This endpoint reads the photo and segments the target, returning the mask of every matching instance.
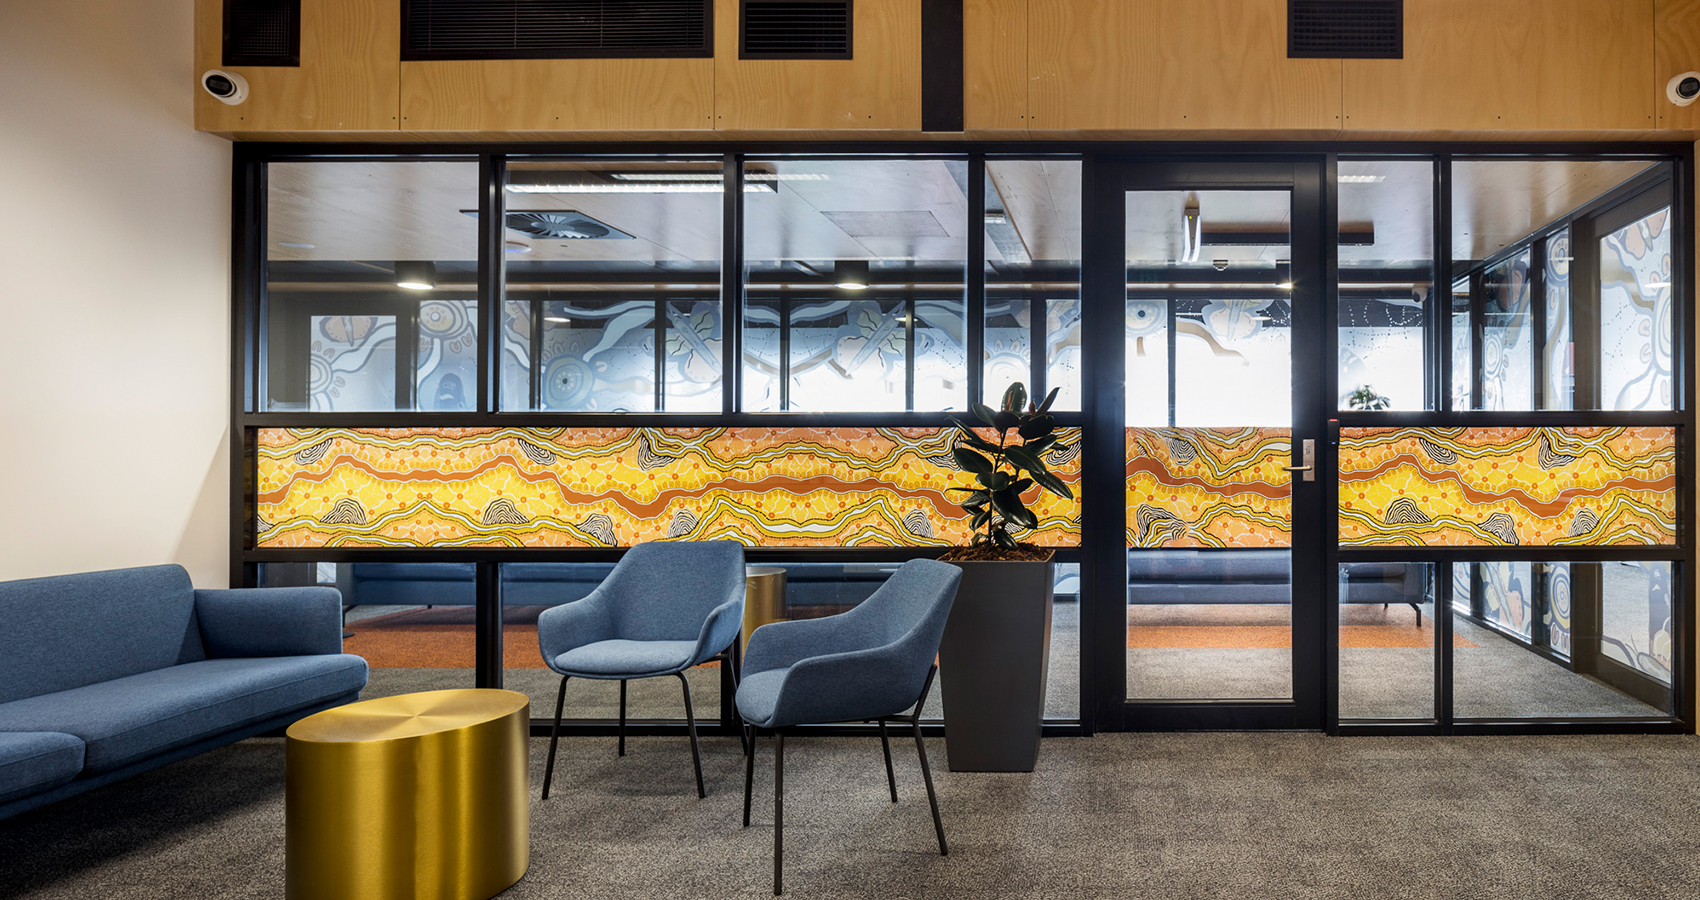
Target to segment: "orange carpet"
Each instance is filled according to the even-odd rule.
[[[441,607],[432,609],[417,609],[351,622],[346,628],[354,636],[344,639],[344,651],[364,657],[372,668],[431,669],[473,668],[475,656],[474,635],[474,610],[468,607]],[[544,607],[517,607],[504,610],[503,639],[504,667],[510,669],[546,669],[539,650],[536,621]]]

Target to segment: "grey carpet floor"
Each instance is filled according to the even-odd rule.
[[[1700,742],[1691,737],[1340,738],[1296,734],[1169,734],[1047,739],[1038,771],[1027,776],[943,772],[945,741],[930,741],[952,854],[938,857],[911,743],[898,744],[899,805],[887,803],[877,741],[848,738],[793,739],[787,755],[787,896],[849,898],[1572,898],[1691,898],[1700,894]],[[0,823],[0,896],[31,900],[205,898],[280,898],[283,890],[283,744],[277,739],[257,738]],[[607,739],[564,740],[556,794],[537,804],[545,742],[533,741],[532,869],[505,898],[755,898],[768,896],[772,817],[770,749],[762,742],[753,828],[740,830],[741,756],[730,738],[704,742],[709,799],[695,799],[684,739],[634,737],[628,757],[616,759]]]

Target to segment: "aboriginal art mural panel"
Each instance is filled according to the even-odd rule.
[[[1669,545],[1675,542],[1675,429],[1670,427],[1520,427],[1512,428],[1342,428],[1339,459],[1340,542],[1342,546],[1407,545],[1418,546]]]
[[[1610,410],[1672,410],[1673,335],[1672,302],[1672,259],[1668,209],[1663,209],[1600,238],[1600,349],[1601,407]]]
[[[969,516],[945,490],[969,481],[950,455],[958,432],[948,428],[628,428],[539,428],[259,429],[256,546],[266,548],[321,547],[615,547],[655,540],[735,540],[750,546],[946,546],[970,542]],[[1018,538],[1047,546],[1079,546],[1079,504],[1033,489],[1027,499],[1041,523]],[[1058,429],[1060,442],[1045,455],[1054,472],[1080,495],[1080,428]]]
[[[1129,428],[1126,432],[1126,464],[1127,544],[1129,548],[1188,547],[1238,548],[1291,546],[1291,476],[1286,470],[1291,453],[1290,430],[1275,428]]]
[[[1570,273],[1572,259],[1570,231],[1566,228],[1548,239],[1545,250],[1545,315],[1546,333],[1543,345],[1543,370],[1546,378],[1544,410],[1566,410],[1574,408],[1574,362],[1572,348]]]
[[[1601,562],[1604,605],[1601,615],[1600,651],[1602,655],[1635,669],[1667,685],[1672,684],[1673,649],[1672,566],[1668,561]]]

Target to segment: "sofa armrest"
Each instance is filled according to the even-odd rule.
[[[195,609],[205,651],[209,658],[240,658],[336,654],[342,652],[341,593],[330,587],[285,587],[273,588],[195,590]]]

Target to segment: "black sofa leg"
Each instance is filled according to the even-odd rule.
[[[1421,607],[1415,603],[1411,603],[1411,605],[1416,614],[1416,623],[1419,629],[1422,625],[1423,620]]]
[[[783,774],[784,734],[776,731],[775,738],[775,820],[774,853],[774,876],[773,893],[777,897],[783,893],[782,881],[783,863]]]
[[[617,755],[623,757],[625,753],[625,735],[627,708],[627,683],[626,679],[620,679],[620,701],[618,731],[618,748]]]
[[[700,761],[699,747],[690,688],[684,672],[676,673],[682,684],[684,699],[687,715],[687,725],[690,738],[696,781],[700,799],[706,797]]]
[[[890,791],[891,802],[895,804],[898,800],[893,766],[885,719],[881,719],[878,723],[886,771],[888,776],[888,784]]]
[[[569,676],[563,675],[557,699],[557,705],[546,767],[546,776],[542,791],[541,799],[546,800],[549,794],[558,741],[564,701],[564,694]]]

